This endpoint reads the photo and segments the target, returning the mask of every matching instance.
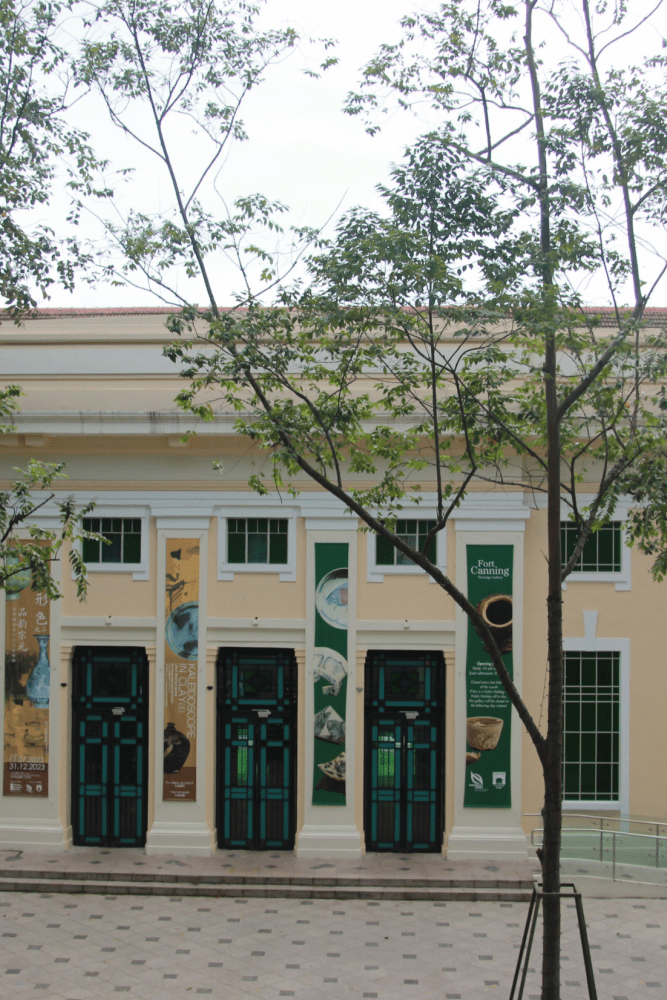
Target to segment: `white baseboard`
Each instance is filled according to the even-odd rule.
[[[0,849],[5,850],[37,851],[47,853],[61,853],[70,849],[72,845],[72,827],[63,828],[60,822],[50,819],[26,818],[16,819],[7,818],[0,820]]]
[[[446,847],[446,855],[449,859],[472,860],[488,859],[493,860],[526,860],[528,856],[528,840],[521,827],[509,827],[487,828],[455,826],[449,835]]]
[[[295,852],[297,857],[330,858],[344,858],[357,859],[363,856],[363,848],[361,836],[355,825],[322,825],[308,824],[303,826],[297,837]]]
[[[147,835],[146,846],[146,855],[211,856],[217,849],[217,838],[215,830],[210,830],[205,823],[187,823],[156,821]]]

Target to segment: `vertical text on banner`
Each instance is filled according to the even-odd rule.
[[[466,722],[466,771],[464,807],[511,808],[511,722],[512,706],[480,638],[469,619],[468,624],[466,668],[467,717]],[[467,573],[468,599],[477,609],[493,634],[510,676],[513,672],[512,648],[513,644],[513,545],[467,545]]]
[[[197,720],[199,602],[199,571],[200,557],[199,540],[190,538],[167,538],[166,543],[166,566],[165,589],[166,614],[165,635],[165,705],[163,801],[196,801],[196,754]]]
[[[29,567],[20,569],[16,559],[17,571],[7,578],[6,589],[4,753],[3,796],[48,797],[50,669],[49,652],[50,628],[50,602],[46,592],[32,590],[32,573]],[[6,562],[11,570],[11,555]]]

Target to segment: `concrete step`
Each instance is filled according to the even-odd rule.
[[[202,881],[202,877],[148,881],[126,878],[102,879],[98,877],[61,877],[49,872],[49,878],[31,877],[31,873],[23,872],[0,876],[0,892],[25,892],[110,895],[138,895],[255,898],[334,899],[464,901],[468,902],[487,901],[530,902],[532,884],[495,887],[481,883],[475,888],[434,886],[422,887],[405,885],[408,880],[367,880],[367,884],[359,884],[357,879],[311,880],[309,884],[295,884],[286,879],[249,881],[240,879],[218,880],[217,885]],[[377,881],[389,882],[391,885],[378,885]]]
[[[56,870],[0,869],[0,881],[29,880],[49,880],[89,882],[151,884],[216,886],[234,885],[253,886],[329,887],[346,888],[367,887],[413,889],[463,889],[532,890],[533,882],[528,879],[513,879],[493,878],[477,879],[419,878],[415,877],[397,878],[377,876],[329,876],[243,874],[222,872],[216,875],[165,873],[150,873],[119,871],[60,871]]]

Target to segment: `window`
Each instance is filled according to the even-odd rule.
[[[622,557],[623,543],[621,522],[612,522],[591,533],[584,546],[581,558],[573,573],[620,573],[622,569]],[[562,564],[566,565],[575,549],[578,535],[575,525],[571,522],[561,522],[561,548]]]
[[[288,556],[288,519],[256,518],[229,518],[227,522],[228,536],[228,562],[232,564],[257,563],[286,565]]]
[[[619,767],[620,653],[613,651],[586,652],[582,651],[566,651],[565,656],[563,774],[563,797],[565,801],[619,802]]]
[[[83,518],[84,530],[100,534],[107,540],[108,544],[94,539],[84,539],[82,549],[83,561],[87,564],[125,564],[135,566],[141,563],[142,520],[138,518]]]
[[[436,522],[432,520],[400,519],[396,521],[395,533],[404,541],[415,549],[421,551],[429,532],[435,527]],[[397,550],[390,542],[378,535],[376,539],[376,566],[413,566],[412,560]],[[436,538],[430,541],[426,554],[430,561],[436,562]]]
[[[383,582],[385,575],[426,575],[422,569],[401,553],[389,542],[378,535],[367,534],[367,582]],[[396,520],[395,532],[417,551],[422,551],[427,537],[436,523],[433,517],[422,516],[421,518],[402,518]],[[426,552],[428,559],[444,571],[446,567],[446,539],[444,529],[432,539]],[[428,581],[432,582],[431,578],[427,576]],[[428,513],[434,513],[431,508]]]
[[[233,581],[235,573],[277,573],[281,581],[296,581],[297,510],[283,505],[270,505],[254,500],[243,506],[231,506],[218,509],[218,580]],[[281,514],[277,517],[247,516],[266,513]]]

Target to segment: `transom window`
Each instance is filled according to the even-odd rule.
[[[622,527],[621,522],[612,522],[591,533],[584,546],[580,561],[572,572],[593,573],[605,573],[609,572],[620,573],[622,566]],[[578,539],[578,533],[575,526],[572,522],[561,522],[561,554],[563,567],[567,564],[573,553]]]
[[[232,564],[266,564],[285,565],[288,561],[288,519],[260,518],[227,518],[227,563]]]
[[[83,539],[82,549],[84,562],[92,564],[122,564],[135,565],[141,563],[141,544],[142,524],[141,519],[131,518],[83,518],[83,530],[102,535],[107,540],[107,544],[95,539]]]
[[[610,802],[619,800],[619,736],[620,654],[616,652],[565,652],[563,783],[563,800]]]
[[[421,551],[428,535],[436,524],[435,520],[397,519],[395,533],[414,549]],[[405,565],[412,566],[412,560],[398,550],[388,541],[378,535],[376,539],[376,565],[381,566]],[[436,562],[436,541],[435,536],[429,544],[426,554],[429,560],[434,563]]]

